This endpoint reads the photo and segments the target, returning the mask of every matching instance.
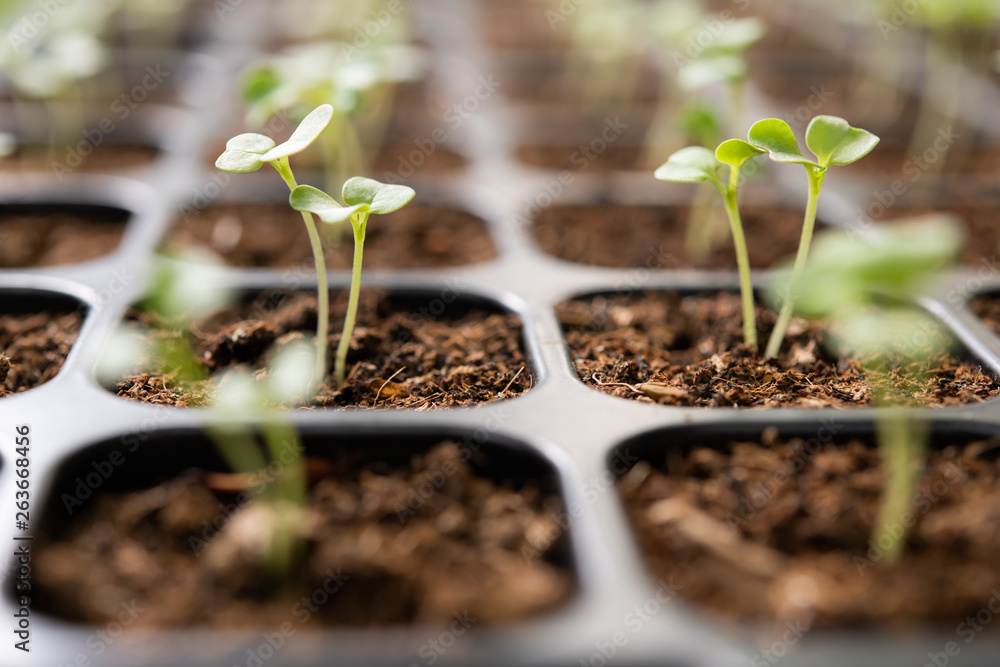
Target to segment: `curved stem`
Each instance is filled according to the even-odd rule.
[[[363,214],[357,219],[352,215],[351,221],[354,232],[354,253],[351,284],[347,311],[341,338],[336,352],[335,365],[335,377],[338,384],[343,384],[345,376],[346,359],[355,324],[359,301],[363,253],[367,215]]]
[[[778,354],[794,309],[794,299],[791,292],[800,279],[807,259],[815,225],[818,199],[826,172],[807,165],[806,167],[809,181],[809,194],[800,241],[793,268],[789,291],[782,304],[778,319],[769,339],[765,352],[765,357],[774,357]]]
[[[731,169],[730,186],[724,189],[720,184],[716,184],[723,196],[733,238],[739,274],[743,316],[744,341],[748,348],[756,349],[758,344],[755,318],[754,295],[748,251],[737,202],[737,187],[739,176],[739,168]]]
[[[312,215],[302,210],[301,214],[305,225],[312,249],[317,276],[317,295],[318,299],[317,332],[315,341],[316,351],[316,365],[314,381],[321,384],[326,373],[326,339],[329,328],[329,289],[322,243]],[[288,163],[289,158],[285,157],[276,162],[271,162],[272,166],[276,169],[291,190],[298,186]]]

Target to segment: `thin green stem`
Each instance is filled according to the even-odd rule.
[[[816,167],[806,165],[809,184],[809,194],[803,224],[800,241],[793,268],[789,291],[782,304],[778,319],[770,336],[765,352],[766,357],[774,357],[778,354],[794,309],[794,299],[792,293],[801,278],[808,256],[815,225],[818,201],[826,171]]]
[[[347,311],[342,334],[336,353],[335,364],[335,376],[338,384],[343,384],[345,377],[346,359],[355,324],[359,301],[363,254],[367,217],[367,213],[351,215],[351,221],[354,233],[354,253],[351,284]]]
[[[312,215],[305,211],[301,213],[312,248],[317,277],[318,310],[317,321],[317,331],[315,343],[316,349],[316,361],[315,382],[322,383],[326,373],[326,359],[327,333],[329,329],[329,289],[323,249],[321,240]],[[290,168],[287,157],[283,157],[279,161],[271,163],[281,176],[291,191],[298,185]]]
[[[900,412],[887,412],[878,418],[876,428],[878,442],[885,470],[885,485],[877,522],[872,539],[884,553],[879,565],[891,566],[897,563],[901,557],[907,540],[907,515],[912,511],[912,501],[919,479],[919,462],[923,460],[928,434],[924,424],[911,418]],[[894,403],[881,392],[876,391],[876,403]]]
[[[739,169],[731,169],[729,187],[725,188],[719,183],[715,184],[723,195],[726,210],[729,220],[734,244],[739,274],[743,316],[744,341],[747,347],[755,350],[758,344],[755,317],[755,309],[754,296],[749,257],[746,241],[738,208],[737,191],[739,176]]]

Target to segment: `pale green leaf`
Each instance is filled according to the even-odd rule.
[[[749,143],[769,153],[769,157],[776,162],[820,166],[815,162],[808,159],[802,154],[795,137],[788,123],[781,119],[772,118],[759,121],[752,126],[748,134]]]
[[[717,180],[717,171],[721,164],[712,151],[700,146],[690,146],[679,150],[669,157],[667,161],[654,172],[654,176],[659,180],[684,183],[699,183],[710,179],[714,181]]]
[[[260,153],[253,153],[240,150],[227,150],[215,161],[215,166],[220,170],[232,173],[248,173],[260,169],[263,164]]]
[[[743,163],[747,160],[767,152],[756,147],[749,143],[739,139],[731,139],[722,143],[716,150],[716,158],[721,162],[728,165],[733,169],[740,169]]]
[[[324,222],[332,224],[343,222],[349,218],[354,212],[367,210],[368,206],[363,204],[344,207],[332,197],[326,193],[314,187],[306,185],[300,185],[291,192],[289,202],[294,210],[308,212],[316,215]]]
[[[307,115],[301,122],[288,140],[270,150],[261,157],[265,161],[273,161],[300,152],[306,148],[319,136],[332,120],[334,109],[330,104],[322,104]]]
[[[411,188],[400,185],[384,184],[376,180],[362,177],[354,177],[345,182],[342,192],[344,202],[349,205],[367,205],[374,214],[384,214],[392,212],[401,208],[411,201],[415,195],[415,191]]]
[[[820,115],[811,120],[806,133],[806,144],[816,155],[821,165],[825,167],[833,165],[841,166],[851,164],[871,152],[879,142],[879,138],[873,134],[861,129],[853,128],[843,119],[834,116]]]

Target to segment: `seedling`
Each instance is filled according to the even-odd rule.
[[[233,471],[251,474],[279,465],[280,470],[274,482],[264,487],[262,500],[269,520],[254,533],[261,542],[250,546],[259,554],[277,579],[291,574],[301,550],[300,536],[306,492],[305,470],[300,457],[300,437],[291,422],[275,407],[300,403],[313,383],[313,350],[304,342],[290,342],[270,356],[267,373],[259,380],[242,368],[222,374],[210,387],[206,430]],[[140,364],[165,377],[187,392],[205,385],[209,378],[192,345],[191,328],[196,321],[224,306],[233,296],[221,277],[223,268],[212,264],[211,259],[190,251],[176,258],[160,257],[155,261],[151,286],[142,304],[149,314],[150,329],[123,328],[114,333],[98,363],[98,376],[111,383]],[[258,442],[257,430],[264,444]]]
[[[765,152],[742,140],[732,139],[722,143],[714,153],[705,147],[693,146],[676,151],[655,173],[655,177],[660,180],[684,183],[711,183],[721,195],[729,221],[734,243],[740,280],[743,316],[744,342],[749,348],[756,349],[757,343],[753,290],[748,252],[738,207],[738,189],[741,168],[746,161]],[[719,171],[723,164],[729,167],[729,183],[723,183],[719,176]]]
[[[327,103],[317,107],[304,118],[286,142],[278,145],[269,137],[254,133],[239,134],[228,141],[225,152],[215,162],[217,168],[230,173],[248,173],[260,169],[265,163],[272,165],[292,192],[298,185],[289,164],[289,156],[300,152],[306,148],[320,135],[330,122],[334,114],[333,107]],[[325,376],[326,362],[326,338],[329,327],[329,292],[323,247],[313,217],[306,211],[301,211],[312,249],[317,276],[318,308],[316,344],[316,377],[319,382]]]
[[[382,143],[391,110],[395,84],[416,78],[423,72],[422,53],[413,46],[378,44],[359,50],[349,45],[331,41],[294,45],[251,66],[243,77],[242,93],[248,108],[248,123],[261,126],[278,113],[285,113],[295,118],[323,103],[334,105],[338,112],[320,143],[323,153],[326,191],[339,191],[349,175],[368,173]]]
[[[877,411],[877,437],[886,469],[886,486],[873,540],[886,550],[883,564],[890,565],[899,560],[906,538],[907,521],[928,438],[926,420],[896,408],[915,400],[910,390],[922,387],[929,368],[953,344],[950,336],[938,322],[925,311],[913,305],[916,297],[958,253],[963,243],[960,228],[951,217],[941,215],[873,230],[870,234],[855,239],[840,231],[831,231],[819,237],[809,266],[793,281],[799,292],[796,309],[801,315],[826,321],[837,354],[851,354],[865,366],[876,405],[887,409]],[[770,295],[778,301],[783,288]]]
[[[342,384],[345,379],[346,358],[355,324],[359,300],[364,243],[368,218],[373,214],[388,214],[401,208],[415,197],[415,190],[405,186],[384,184],[369,178],[353,177],[345,183],[342,191],[343,205],[328,194],[311,186],[297,186],[290,195],[290,205],[305,214],[313,213],[326,223],[335,224],[350,220],[354,235],[354,253],[348,306],[341,338],[338,345],[335,361],[335,377],[338,384]]]
[[[781,163],[801,164],[805,169],[808,182],[808,197],[800,241],[793,268],[789,292],[781,307],[778,319],[769,339],[765,352],[766,357],[773,357],[778,354],[794,308],[793,292],[805,267],[815,225],[818,200],[827,171],[831,167],[848,165],[867,155],[879,142],[879,138],[867,131],[851,127],[845,120],[832,116],[821,115],[813,118],[806,131],[806,145],[817,156],[815,160],[805,157],[801,152],[793,132],[785,121],[773,118],[759,121],[751,127],[748,137],[750,143],[762,152],[767,152],[771,160]]]

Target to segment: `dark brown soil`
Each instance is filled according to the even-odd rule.
[[[129,215],[124,210],[94,206],[19,205],[0,206],[0,268],[20,268],[64,265],[95,259],[111,252],[119,245]]]
[[[641,461],[618,484],[652,573],[672,583],[684,596],[721,616],[759,624],[769,620],[784,630],[784,624],[866,627],[872,624],[954,624],[984,608],[1000,583],[995,551],[1000,547],[1000,500],[995,442],[957,443],[932,452],[913,502],[914,523],[903,559],[893,567],[884,566],[882,548],[871,541],[885,478],[878,449],[856,440],[819,443],[837,431],[835,425],[808,439],[781,440],[772,426],[760,442],[733,442],[719,449],[696,445],[689,451],[667,453],[665,469]]]
[[[0,159],[0,172],[50,172],[60,177],[75,171],[96,172],[115,172],[147,166],[157,158],[159,151],[156,147],[148,146],[103,143],[93,147],[90,153],[85,157],[75,151],[71,154],[67,154],[67,149],[57,147],[53,154],[44,146],[28,146],[26,150],[19,150],[11,156]]]
[[[862,367],[855,360],[832,358],[824,348],[825,333],[816,325],[794,318],[777,359],[764,359],[743,347],[741,308],[738,294],[724,293],[684,296],[671,292],[651,292],[640,294],[599,296],[562,303],[558,309],[572,360],[581,380],[607,394],[644,402],[681,406],[718,407],[858,407],[871,405],[871,386]],[[1000,385],[977,365],[945,354],[935,360],[926,380],[914,386],[910,379],[920,370],[914,362],[896,362],[887,380],[900,389],[914,404],[940,406],[979,402],[1000,395]],[[772,310],[757,307],[757,322],[759,338],[765,343],[777,316]]]
[[[491,0],[480,3],[481,29],[488,44],[498,49],[541,49],[558,48],[564,45],[569,35],[569,29],[566,22],[556,23],[555,30],[546,15],[547,11],[552,9],[551,4],[534,0]]]
[[[22,392],[48,382],[59,372],[77,338],[84,318],[80,312],[62,313],[40,312],[36,313],[10,313],[0,315],[0,397]]]
[[[305,226],[299,213],[283,204],[226,205],[212,206],[194,214],[187,220],[176,220],[168,235],[166,244],[180,246],[198,245],[206,246],[225,259],[229,265],[243,267],[300,267],[308,271],[313,265],[313,256]],[[455,266],[483,262],[496,257],[496,251],[484,221],[467,213],[453,209],[412,205],[391,214],[372,218],[367,228],[363,265],[369,269],[401,269]],[[326,253],[327,266],[332,269],[350,269],[353,258],[353,238],[349,228],[344,231],[340,245],[329,244]],[[332,229],[321,224],[321,233]]]
[[[394,303],[375,291],[364,289],[347,365],[347,378],[343,386],[335,387],[331,375],[313,403],[317,406],[429,409],[476,404],[522,394],[532,386],[532,375],[521,346],[521,325],[517,316],[474,309],[466,313],[451,311],[444,305],[457,299],[457,291],[446,287],[439,297]],[[301,335],[297,332],[313,333],[316,326],[316,294],[275,290],[262,293],[254,302],[231,308],[195,326],[194,346],[197,354],[211,374],[242,363],[261,370],[271,349]],[[144,402],[177,406],[200,405],[206,400],[207,387],[199,386],[184,391],[171,383],[170,375],[141,373],[120,381],[116,389],[119,396]],[[332,295],[328,373],[332,373],[333,354],[338,344],[347,300],[346,291]]]
[[[720,205],[716,211],[721,232],[716,247],[700,260],[685,250],[685,239],[690,211],[689,207],[657,206],[600,205],[553,206],[543,210],[534,222],[535,238],[544,252],[571,262],[618,268],[678,269],[685,268],[736,269],[736,261],[728,224]],[[794,256],[798,246],[802,222],[802,212],[769,208],[744,207],[741,213],[752,267],[765,268]]]
[[[243,627],[276,628],[287,622],[297,629],[313,620],[324,626],[444,625],[461,616],[466,626],[509,622],[550,609],[567,600],[573,588],[570,572],[551,562],[553,540],[541,537],[558,533],[559,499],[528,486],[516,491],[475,474],[467,461],[472,450],[443,442],[402,468],[371,464],[359,469],[349,461],[307,460],[307,466],[324,473],[312,486],[307,506],[300,512],[288,506],[281,518],[298,524],[304,543],[304,558],[286,588],[275,590],[258,540],[267,539],[276,506],[254,499],[260,487],[250,487],[239,496],[232,483],[246,476],[195,471],[144,491],[99,496],[95,510],[72,526],[65,537],[39,546],[33,573],[39,606],[60,616],[100,625],[120,618],[123,604],[142,611],[134,615],[134,627]],[[428,498],[411,499],[424,487],[434,491]]]

